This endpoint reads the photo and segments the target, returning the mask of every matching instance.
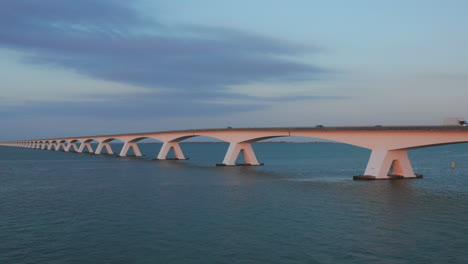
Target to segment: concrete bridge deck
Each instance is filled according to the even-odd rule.
[[[71,151],[82,153],[87,149],[89,153],[102,154],[104,149],[108,154],[113,154],[110,142],[117,140],[123,141],[124,145],[118,156],[126,156],[131,148],[137,157],[142,155],[137,143],[143,139],[150,138],[161,141],[163,145],[156,159],[161,160],[168,159],[167,155],[172,148],[177,159],[181,160],[186,159],[180,146],[179,142],[192,137],[203,136],[215,138],[229,143],[229,147],[223,161],[220,165],[227,166],[236,166],[237,157],[242,154],[245,160],[245,165],[260,165],[251,144],[255,142],[271,138],[297,136],[304,137],[318,138],[340,142],[373,150],[363,176],[354,177],[357,179],[393,179],[416,178],[422,177],[414,173],[406,150],[437,145],[468,142],[468,126],[346,126],[336,127],[316,126],[314,127],[268,127],[246,128],[233,128],[195,129],[133,133],[38,139],[32,139],[0,143],[2,145],[41,149]],[[98,142],[98,147],[94,151],[90,142]]]
[[[156,134],[179,133],[196,134],[200,132],[238,131],[386,131],[390,130],[395,131],[468,131],[468,126],[383,126],[377,125],[375,126],[329,126],[295,127],[244,127],[238,128],[234,127],[222,128],[192,129],[159,131],[130,133],[97,135],[73,137],[64,137],[60,139],[67,139],[93,137],[104,137],[127,136],[133,136],[145,134]],[[32,140],[50,140],[55,138],[46,138],[44,139],[29,139]]]

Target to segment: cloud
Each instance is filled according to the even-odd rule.
[[[197,99],[193,101],[193,94],[189,93],[166,93],[162,95],[159,93],[144,93],[141,94],[107,95],[97,96],[93,95],[90,101],[69,102],[47,101],[29,101],[20,106],[14,105],[0,105],[0,118],[37,117],[45,116],[54,117],[94,117],[98,116],[102,118],[115,119],[135,119],[181,117],[220,116],[234,112],[242,112],[262,110],[268,107],[270,103],[306,100],[345,100],[349,98],[345,97],[333,96],[313,96],[299,97],[295,96],[276,98],[245,96],[234,94],[212,94],[209,98],[222,100],[226,98],[233,99],[241,99],[251,103],[235,103],[202,103]],[[204,95],[197,93],[197,96]]]
[[[125,112],[140,111],[159,111],[181,101],[185,104],[180,113],[191,114],[190,107],[197,108],[198,113],[212,114],[214,110],[220,113],[233,111],[258,109],[266,106],[244,105],[242,109],[235,106],[224,105],[221,110],[219,105],[207,105],[206,101],[218,99],[246,98],[246,96],[228,92],[228,86],[258,82],[281,82],[297,80],[312,80],[320,77],[329,71],[320,67],[299,62],[287,58],[315,52],[314,48],[306,47],[238,30],[216,27],[187,26],[169,27],[157,21],[144,18],[129,4],[134,1],[118,0],[44,0],[38,1],[17,0],[0,2],[0,47],[23,51],[27,54],[23,60],[28,63],[53,66],[72,70],[93,78],[108,80],[153,89],[163,89],[167,93],[159,94],[157,98],[150,96],[152,103],[146,98],[134,97],[114,98],[108,102],[116,105]],[[69,113],[96,113],[103,114],[109,112],[101,105],[92,105],[84,110],[82,103],[66,104]],[[50,103],[43,105],[39,102],[32,102],[22,110],[53,112],[52,109],[59,109],[61,103]],[[172,108],[172,113],[180,111]]]

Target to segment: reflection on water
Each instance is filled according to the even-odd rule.
[[[369,151],[341,144],[256,144],[254,148],[260,161],[266,164],[261,167],[214,167],[224,156],[227,144],[183,144],[182,148],[190,160],[182,161],[153,161],[160,146],[156,144],[141,144],[140,148],[145,155],[144,159],[124,158],[12,148],[0,148],[0,242],[0,263],[466,263],[468,205],[468,153],[466,145],[444,146],[411,151],[410,156],[416,172],[425,174],[423,179],[384,181],[353,181],[352,176],[363,172],[369,155]],[[449,168],[452,161],[457,163],[456,169]]]

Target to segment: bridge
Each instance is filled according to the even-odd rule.
[[[179,143],[189,138],[200,136],[212,137],[230,143],[222,162],[217,166],[227,166],[246,165],[255,166],[264,164],[259,162],[252,147],[252,143],[272,138],[296,136],[325,139],[370,149],[371,153],[367,166],[363,175],[352,177],[357,180],[398,179],[419,178],[423,176],[414,173],[407,151],[413,149],[441,145],[468,142],[468,127],[462,126],[386,126],[364,127],[319,127],[281,127],[247,128],[201,129],[106,135],[57,138],[38,139],[3,142],[0,145],[17,147],[70,152],[103,154],[104,148],[108,154],[114,154],[110,141],[121,140],[124,144],[118,156],[124,157],[128,155],[129,150],[132,149],[135,156],[142,156],[138,146],[139,141],[150,138],[157,140],[163,143],[156,160],[166,160],[169,152],[172,148],[176,158],[171,159],[182,160],[186,159]],[[236,164],[237,157],[242,154],[246,163]],[[98,142],[97,147],[94,151],[91,142]]]

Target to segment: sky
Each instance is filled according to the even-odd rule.
[[[440,125],[446,117],[468,117],[467,99],[468,87],[468,2],[462,0],[324,1],[300,0],[287,1],[271,0],[241,0],[231,1],[209,0],[79,0],[0,0],[0,141],[182,129],[238,127],[390,125]]]

